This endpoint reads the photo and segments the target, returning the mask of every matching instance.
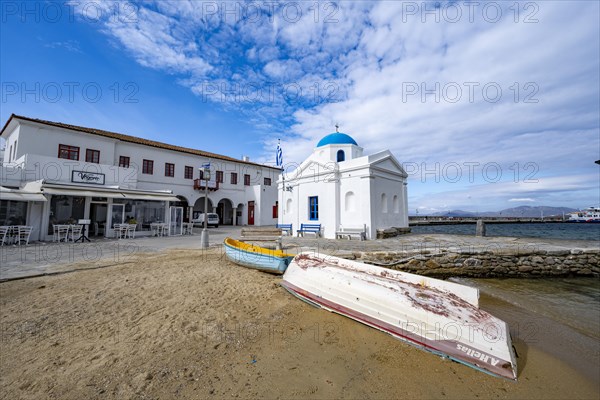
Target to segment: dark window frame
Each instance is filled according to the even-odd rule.
[[[130,157],[128,156],[119,156],[119,167],[125,168],[129,168],[130,166]]]
[[[264,185],[266,186],[270,186],[272,185],[272,181],[271,178],[269,178],[265,177],[264,180]]]
[[[244,177],[244,185],[246,186],[250,186],[251,182],[251,176],[249,174],[245,174]]]
[[[86,149],[86,153],[85,162],[99,164],[100,158],[100,152],[99,150],[91,149]]]
[[[237,185],[238,180],[237,179],[237,173],[233,172],[230,175],[230,183],[234,185]]]
[[[173,163],[165,163],[165,176],[168,177],[174,177],[175,175],[175,164]]]
[[[216,183],[223,183],[224,177],[223,171],[216,171]]]
[[[142,164],[142,173],[144,174],[153,175],[153,165],[154,161],[153,160],[143,159]]]
[[[318,203],[318,196],[309,196],[309,210],[308,216],[310,221],[317,221],[319,220]]]
[[[79,161],[80,149],[80,147],[76,146],[67,145],[63,144],[59,144],[58,153],[58,158],[71,160],[78,161]],[[64,150],[68,155],[71,155],[71,153],[76,154],[76,158],[69,157],[62,157],[61,154]]]
[[[194,169],[192,166],[185,166],[184,169],[184,179],[193,179],[193,175]]]

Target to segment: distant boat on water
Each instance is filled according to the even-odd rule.
[[[567,222],[571,222],[596,223],[600,223],[600,208],[596,207],[590,207],[584,210],[571,213]]]

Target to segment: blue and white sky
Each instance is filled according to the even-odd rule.
[[[72,2],[1,1],[0,70],[2,89],[0,117],[3,124],[12,113],[119,132],[238,157],[249,155],[253,161],[274,163],[276,140],[281,139],[285,163],[299,163],[307,157],[321,137],[334,131],[336,122],[369,153],[389,148],[409,172],[409,212],[423,214],[446,210],[492,211],[522,205],[585,207],[600,204],[600,167],[593,162],[600,158],[600,12],[598,1],[472,2],[275,2],[169,1],[116,2],[76,0]]]

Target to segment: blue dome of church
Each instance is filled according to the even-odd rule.
[[[334,132],[324,137],[318,142],[317,147],[320,147],[328,145],[345,144],[349,144],[358,145],[354,139],[350,136],[346,134],[338,132]]]

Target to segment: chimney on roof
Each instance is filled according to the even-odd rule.
[[[249,162],[250,161],[250,157],[248,156],[242,156],[242,160],[245,162]]]

